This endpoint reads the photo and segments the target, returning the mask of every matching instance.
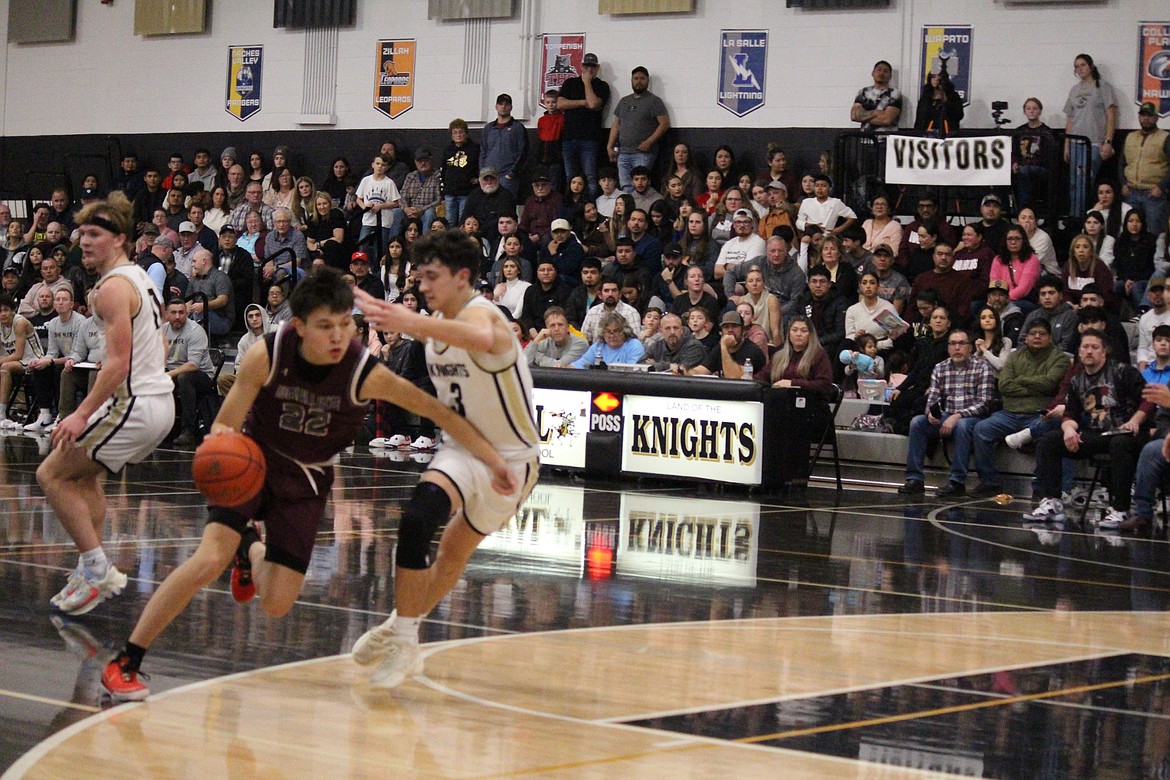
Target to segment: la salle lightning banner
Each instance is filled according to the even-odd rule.
[[[230,46],[229,54],[225,106],[226,111],[242,122],[261,110],[262,46]]]
[[[413,108],[416,60],[416,41],[412,39],[395,39],[377,41],[374,108],[392,119]]]

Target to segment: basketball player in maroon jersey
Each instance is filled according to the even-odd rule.
[[[485,465],[492,475],[492,489],[506,495],[516,489],[506,461],[468,421],[381,364],[354,338],[353,295],[340,273],[324,268],[297,285],[290,299],[293,319],[248,349],[238,375],[212,427],[211,433],[246,430],[264,451],[267,465],[265,484],[256,498],[239,507],[213,506],[197,552],[170,575],[151,598],[121,654],[104,668],[102,684],[115,700],[141,700],[150,694],[138,671],[147,648],[184,609],[198,591],[214,581],[233,560],[232,593],[242,603],[257,595],[266,614],[279,617],[287,613],[300,593],[332,481],[334,460],[340,451],[351,444],[366,415],[371,400],[387,400],[436,422]],[[262,543],[251,521],[264,520],[267,541]]]

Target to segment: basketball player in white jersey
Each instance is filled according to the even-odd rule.
[[[440,401],[472,423],[509,464],[514,490],[506,496],[492,490],[492,476],[487,467],[444,433],[442,446],[423,475],[403,512],[396,549],[396,610],[386,622],[365,633],[353,646],[354,661],[362,665],[380,664],[369,680],[375,687],[392,688],[423,669],[417,640],[421,621],[455,586],[471,556],[485,537],[500,528],[515,514],[539,478],[538,437],[532,402],[532,381],[516,337],[496,305],[479,295],[474,287],[482,253],[472,240],[458,231],[434,231],[415,242],[412,252],[420,287],[436,316],[425,316],[354,290],[366,320],[379,330],[401,331],[425,340],[428,370]],[[433,560],[430,547],[435,530],[447,521]]]
[[[107,503],[102,485],[105,473],[116,474],[128,463],[137,463],[157,448],[174,424],[173,382],[166,374],[161,295],[144,271],[127,257],[127,248],[131,245],[134,224],[131,204],[118,192],[107,200],[89,204],[78,215],[82,258],[86,268],[100,275],[93,291],[94,319],[105,335],[106,355],[90,392],[72,414],[62,419],[52,436],[53,450],[37,470],[37,479],[49,503],[81,552],[77,568],[70,574],[66,586],[50,602],[63,613],[82,615],[124,589],[128,578],[109,562],[100,544]]]

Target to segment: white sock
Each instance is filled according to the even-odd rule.
[[[0,404],[0,420],[6,419],[7,405],[5,404]]]
[[[108,571],[110,565],[103,548],[99,546],[93,550],[81,554],[80,558],[84,567],[90,574],[99,579],[103,578]]]
[[[42,425],[46,425],[52,422],[53,418],[51,409],[47,408],[42,408],[40,411],[40,415],[37,422]]]
[[[400,636],[405,636],[410,638],[417,642],[420,626],[422,621],[422,617],[417,617],[411,618],[397,615],[394,626],[394,633]]]

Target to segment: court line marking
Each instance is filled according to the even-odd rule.
[[[823,734],[919,719],[972,711],[994,707],[1086,693],[1135,684],[1146,684],[1170,679],[1170,672],[1131,679],[1126,679],[1027,694],[945,707],[842,723],[825,725],[736,739],[735,741],[749,744]]]
[[[999,542],[989,540],[947,527],[948,521],[938,519],[938,513],[954,508],[959,505],[949,505],[935,508],[923,519],[945,533],[975,542],[1031,555],[1119,570],[1125,572],[1138,572],[1165,575],[1165,570],[1130,566],[1103,560],[1093,560],[1076,556],[1065,556],[1041,550],[1030,550]],[[1089,539],[1094,538],[1097,534],[1087,534],[1079,531],[1069,535],[1074,536],[1083,536]],[[952,523],[949,525],[968,525],[982,527],[976,523]],[[996,526],[1010,530],[1008,526]],[[1062,529],[1060,533],[1069,533]]]
[[[674,717],[718,710],[726,710],[784,702],[808,700],[825,696],[833,696],[892,687],[911,686],[920,686],[924,683],[940,679],[938,674],[876,683],[867,683],[828,689],[814,692],[797,692],[789,694],[683,708],[592,720],[589,722],[627,722],[633,720],[649,720],[657,718]],[[952,674],[947,674],[942,678],[973,676],[1003,671],[1031,668],[1041,664],[1033,662],[1014,665],[1005,665],[973,670],[965,670]],[[1042,664],[1051,664],[1090,660],[1114,656],[1117,652],[1110,651],[1102,653],[1097,653],[1046,660]],[[898,632],[910,636],[919,636],[936,639],[948,635],[934,633]],[[793,631],[830,631],[833,629],[792,628]],[[854,633],[894,633],[886,631],[859,630]],[[1051,644],[1057,644],[1056,640],[1052,640]],[[1033,641],[1028,643],[1044,644]]]
[[[1053,701],[1040,703],[1051,706],[1086,710],[1099,713],[1107,713],[1116,714],[1128,717],[1135,717],[1159,720],[1170,720],[1170,714],[1148,712],[1110,707],[1088,705],[1077,702],[1066,702]],[[978,691],[939,685],[918,685],[917,687],[930,690],[1000,699],[1011,695],[992,691]]]
[[[93,713],[100,712],[101,708],[96,706],[80,704],[75,702],[61,700],[14,691],[4,689],[0,689],[0,697],[5,697],[25,700],[38,703],[69,708]]]
[[[661,628],[705,629],[714,624],[724,624],[728,627],[758,630],[775,626],[751,625],[753,623],[810,620],[806,617],[791,618],[765,618],[718,621],[692,621],[675,623],[632,624],[616,626],[594,626],[499,636],[473,637],[436,643],[423,652],[423,658],[471,643],[534,636],[621,630],[650,630]],[[143,706],[146,702],[130,702],[94,714],[57,732],[34,746],[5,771],[0,780],[19,780],[47,754],[75,735],[102,722]],[[349,654],[339,654],[254,669],[191,683],[152,695],[150,701],[162,700],[206,687],[248,678],[257,674],[344,659]],[[663,733],[659,729],[581,719],[546,712],[532,711],[452,690],[449,695],[488,707],[510,710],[536,717],[611,728],[632,730],[642,733]],[[795,754],[807,759],[811,755],[819,759],[854,766],[870,766],[871,762],[812,753],[786,748],[759,745],[692,735],[682,735],[694,743]],[[412,678],[437,691],[446,687],[423,676]],[[874,618],[870,615],[843,615],[812,620],[846,620],[850,618]],[[1131,612],[1099,611],[1077,614],[1136,614]],[[1041,640],[1025,640],[1018,641],[1037,643]]]

